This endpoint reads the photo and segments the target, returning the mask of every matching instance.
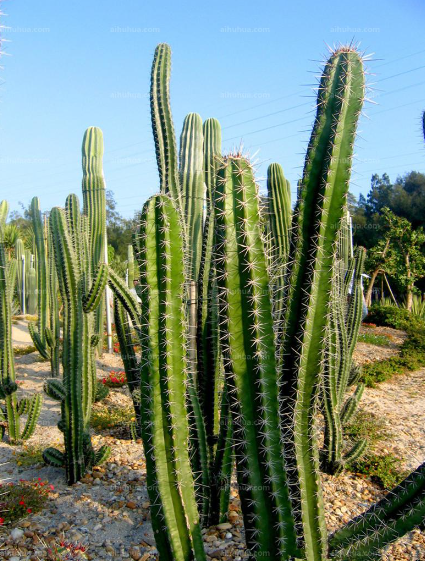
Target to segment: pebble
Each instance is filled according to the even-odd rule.
[[[16,528],[11,531],[10,535],[13,540],[16,541],[20,539],[24,536],[24,531],[20,529]]]

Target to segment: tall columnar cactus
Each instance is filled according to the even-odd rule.
[[[29,267],[27,273],[27,281],[26,279],[27,293],[26,295],[27,299],[27,313],[30,315],[36,315],[38,310],[37,303],[37,274],[36,270],[34,266],[35,265],[34,256],[28,251],[26,254],[26,262],[28,259]]]
[[[278,164],[274,163],[268,167],[267,176],[268,202],[267,215],[268,236],[267,245],[269,253],[271,282],[274,314],[277,321],[279,321],[283,303],[283,294],[285,267],[288,262],[292,215],[290,185],[284,176],[282,167]]]
[[[17,263],[14,259],[8,262],[3,241],[3,230],[8,212],[8,204],[3,200],[0,204],[0,399],[5,402],[4,407],[0,405],[0,435],[2,439],[7,429],[10,442],[14,444],[27,439],[34,433],[41,410],[42,398],[41,394],[36,394],[29,398],[17,399],[17,391],[18,387],[15,380],[15,365],[12,341],[12,316],[11,307],[16,281]],[[27,420],[24,428],[21,433],[20,419],[21,415],[27,415]]]
[[[59,286],[64,308],[62,365],[63,369],[63,381],[53,379],[46,382],[45,391],[52,398],[61,402],[61,419],[58,425],[64,435],[65,453],[53,448],[46,449],[43,455],[45,461],[53,466],[65,466],[68,484],[72,484],[80,480],[91,466],[101,463],[109,456],[109,447],[103,446],[96,452],[93,450],[90,433],[90,421],[92,404],[95,399],[97,383],[94,350],[99,340],[94,329],[94,311],[99,304],[108,278],[107,265],[99,264],[95,274],[92,273],[88,218],[80,213],[78,198],[71,194],[66,201],[66,211],[53,207],[49,219]]]
[[[360,374],[360,368],[353,364],[352,356],[357,340],[362,317],[363,299],[362,282],[361,278],[366,253],[364,248],[357,248],[355,257],[349,259],[349,268],[345,267],[344,255],[338,257],[334,265],[335,269],[332,291],[329,330],[327,338],[328,344],[326,351],[323,384],[323,409],[325,421],[325,428],[324,449],[322,453],[322,467],[327,473],[334,474],[339,472],[343,469],[345,464],[358,458],[364,452],[367,441],[363,439],[359,441],[346,453],[343,449],[343,428],[351,419],[356,411],[364,390],[364,384],[358,384],[353,394],[346,399],[347,389],[356,382]]]
[[[148,200],[143,210],[136,242],[136,255],[140,271],[141,299],[140,306],[121,280],[111,270],[110,282],[118,298],[129,313],[133,323],[139,333],[141,345],[141,426],[147,466],[148,488],[151,504],[152,522],[161,559],[181,561],[193,559],[200,560],[205,559],[195,495],[195,490],[189,454],[189,425],[186,406],[186,388],[191,382],[189,378],[188,330],[186,296],[186,270],[183,228],[180,214],[168,196],[158,195]]]
[[[286,274],[283,317],[284,327],[282,347],[279,351],[282,367],[280,390],[283,439],[291,492],[299,530],[303,533],[300,542],[305,549],[307,561],[318,561],[327,557],[326,533],[319,477],[315,414],[325,348],[325,334],[328,322],[335,250],[338,227],[342,218],[348,186],[356,127],[364,96],[364,76],[362,60],[357,52],[350,48],[340,48],[332,54],[325,66],[319,86],[317,113],[306,157],[303,175],[298,190],[298,198],[294,214],[289,260],[291,265]]]
[[[24,261],[23,260],[25,253],[24,243],[21,238],[17,238],[15,245],[15,256],[17,263],[17,267],[16,288],[20,306],[21,314],[26,310],[26,304],[24,301],[24,294],[25,270],[23,266]]]
[[[258,559],[268,555],[273,559],[285,559],[298,555],[294,522],[281,450],[276,359],[268,271],[259,213],[259,198],[251,167],[245,159],[237,156],[227,158],[218,173],[215,201],[217,282],[219,293],[221,342],[233,420],[239,491],[243,505],[244,520],[248,546]]]
[[[94,271],[100,263],[105,262],[106,232],[106,197],[105,182],[103,172],[103,155],[104,151],[102,130],[96,127],[89,127],[85,132],[82,145],[82,161],[83,177],[82,181],[83,203],[83,212],[88,217],[91,260],[91,266]],[[105,304],[104,296],[102,295],[95,314],[95,328],[99,341],[97,347],[100,355],[103,351]]]
[[[171,49],[168,44],[163,43],[156,47],[151,74],[151,82],[150,97],[152,128],[154,136],[156,155],[160,178],[160,188],[162,193],[169,193],[174,200],[180,200],[180,191],[178,169],[178,154],[170,102]]]
[[[208,119],[203,125],[199,115],[191,113],[185,119],[180,140],[180,157],[177,163],[176,145],[170,107],[169,94],[171,51],[168,45],[162,44],[157,47],[152,68],[151,95],[151,106],[152,120],[162,192],[169,194],[180,211],[183,218],[187,267],[187,298],[189,329],[189,343],[190,391],[189,407],[192,460],[195,477],[198,504],[202,517],[202,524],[215,523],[224,518],[227,512],[232,464],[231,441],[231,424],[218,342],[218,325],[216,305],[216,284],[212,251],[214,221],[212,199],[215,188],[215,176],[221,157],[221,128],[217,119]],[[177,167],[179,172],[175,180]]]
[[[53,263],[51,240],[49,240],[49,233],[47,221],[43,221],[40,210],[38,197],[33,197],[31,204],[31,214],[36,248],[37,282],[38,319],[37,324],[29,323],[29,331],[35,346],[42,357],[51,361],[51,373],[54,378],[59,375],[59,343],[60,333],[57,290],[56,272]]]
[[[135,274],[135,267],[134,256],[133,247],[130,243],[127,248],[127,281],[129,289],[133,288],[134,284]]]
[[[37,349],[44,358],[49,358],[50,354],[47,348],[46,335],[46,329],[48,324],[49,310],[48,283],[49,272],[48,269],[47,246],[47,236],[44,226],[38,198],[34,197],[31,202],[31,214],[36,250],[37,282],[37,302],[38,318],[36,327],[32,322],[29,326],[31,336]]]

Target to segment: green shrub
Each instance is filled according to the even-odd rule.
[[[376,335],[372,333],[361,333],[358,337],[358,342],[361,342],[373,345],[385,347],[391,346],[391,342],[387,336],[383,335]]]
[[[27,481],[21,480],[17,483],[0,484],[0,525],[12,523],[25,517],[33,513],[39,512],[44,506],[48,498],[49,492],[55,488],[46,481],[39,480]]]
[[[391,306],[381,306],[375,305],[370,308],[366,321],[381,325],[403,330],[407,332],[407,338],[401,347],[400,354],[381,361],[370,363],[363,366],[362,371],[362,380],[368,387],[374,387],[376,383],[383,382],[389,379],[393,376],[416,370],[425,366],[425,322],[418,317],[413,315],[403,308],[398,308]]]
[[[389,438],[391,435],[383,418],[373,413],[359,409],[352,420],[346,426],[344,429],[345,435],[354,442],[364,439],[368,441],[368,447],[372,446],[379,442]]]
[[[387,490],[393,489],[397,485],[406,477],[406,472],[401,469],[401,460],[392,454],[391,453],[383,455],[369,454],[354,462],[347,467],[352,472],[366,475],[383,488]]]
[[[15,454],[15,460],[17,465],[21,467],[30,467],[39,464],[44,464],[43,455],[44,446],[27,444],[23,446],[21,450]]]
[[[131,424],[135,420],[134,415],[134,409],[130,406],[122,407],[124,406],[109,406],[99,403],[93,406],[91,421],[91,425],[94,429],[101,430],[114,429],[112,428],[124,427],[129,428]]]

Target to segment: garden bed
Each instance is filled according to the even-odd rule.
[[[106,464],[96,468],[79,483],[70,488],[66,486],[62,469],[45,466],[40,462],[40,453],[44,447],[61,444],[62,436],[56,426],[59,416],[59,405],[46,396],[39,424],[34,435],[26,445],[13,447],[4,442],[0,444],[0,461],[6,462],[1,471],[16,483],[21,479],[46,481],[55,488],[50,492],[44,509],[17,522],[0,528],[0,557],[12,560],[65,559],[66,551],[80,545],[86,548],[86,552],[74,551],[74,559],[132,559],[145,561],[158,558],[150,522],[149,503],[146,487],[146,475],[142,444],[131,440],[129,425],[131,418],[131,401],[126,389],[113,388],[108,399],[96,405],[93,420],[96,426],[94,440],[96,446],[106,443],[112,447],[112,455]],[[379,415],[388,427],[390,436],[379,444],[384,454],[386,450],[400,457],[404,469],[412,469],[425,460],[425,369],[403,376],[398,376],[374,388],[366,388],[360,410]],[[382,488],[363,474],[345,473],[335,477],[323,475],[323,482],[328,530],[334,530],[384,495]],[[204,531],[204,539],[208,558],[240,561],[246,557],[240,505],[236,490],[233,489],[228,523]],[[49,376],[49,364],[40,360],[37,352],[16,358],[20,393],[42,391],[43,382]],[[362,328],[362,332],[390,338],[388,347],[360,342],[356,351],[356,359],[361,362],[385,358],[382,353],[397,353],[406,336],[402,332],[388,328]],[[383,561],[420,560],[425,558],[425,536],[419,531],[414,531],[389,548],[383,556]],[[98,362],[98,377],[102,380],[109,372],[123,369],[118,355],[105,355],[104,359]],[[105,423],[105,409],[114,411],[112,427]],[[31,467],[31,461],[39,462]]]

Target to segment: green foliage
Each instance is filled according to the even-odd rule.
[[[54,488],[44,481],[26,481],[22,480],[18,483],[0,484],[0,525],[15,523],[20,520],[43,509],[48,499],[49,492]]]
[[[361,333],[358,337],[358,342],[384,347],[388,347],[391,346],[391,341],[387,336],[383,335],[378,335],[370,333]]]
[[[18,466],[23,468],[30,467],[35,465],[44,464],[43,455],[43,447],[39,445],[28,444],[23,446],[20,451],[15,454],[15,461]]]
[[[349,464],[348,469],[353,472],[362,474],[367,476],[380,485],[383,489],[390,490],[400,483],[405,478],[408,473],[401,468],[401,460],[392,454],[388,453],[383,455],[375,454],[368,454],[364,457]]]
[[[425,321],[418,317],[412,314],[406,309],[393,306],[382,306],[374,305],[370,309],[366,320],[376,324],[390,327],[406,331],[408,336],[401,348],[399,355],[383,360],[374,362],[364,365],[362,372],[362,380],[368,387],[373,387],[378,383],[388,380],[395,375],[400,375],[410,371],[417,370],[425,365]]]
[[[97,404],[93,408],[90,423],[93,429],[101,431],[117,428],[124,427],[129,429],[130,425],[135,421],[134,411],[131,406],[121,406],[109,404]]]
[[[347,424],[345,433],[347,437],[354,441],[361,439],[366,439],[371,447],[384,440],[389,438],[391,434],[384,419],[374,413],[360,409],[356,413],[353,419]]]

